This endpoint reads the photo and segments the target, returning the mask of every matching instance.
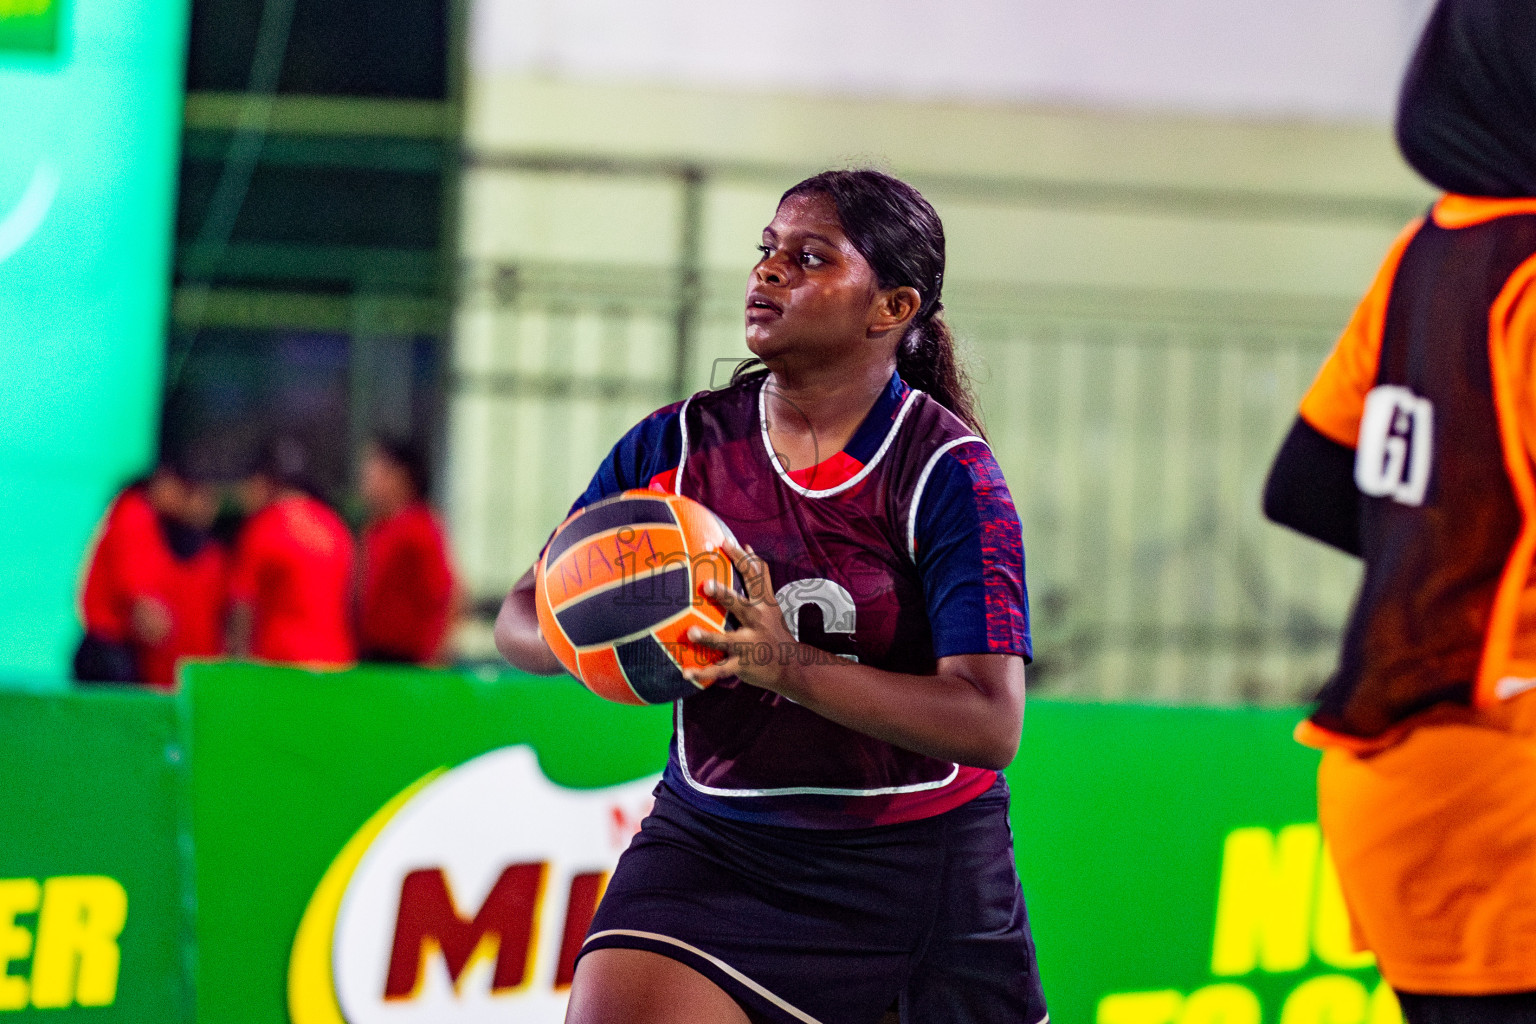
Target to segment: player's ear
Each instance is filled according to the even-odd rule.
[[[869,330],[871,334],[879,335],[904,331],[916,316],[921,306],[921,298],[916,289],[909,286],[901,286],[893,289],[884,289],[877,293],[873,306]]]

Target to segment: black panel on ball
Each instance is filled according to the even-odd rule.
[[[636,499],[620,497],[589,506],[583,514],[558,534],[551,542],[545,556],[545,566],[551,566],[570,548],[584,539],[613,528],[651,524],[677,525],[676,519],[666,502],[659,500]]]
[[[690,586],[691,570],[686,564],[674,569],[641,578],[628,580],[616,587],[590,594],[556,614],[557,620],[571,642],[579,648],[607,643],[644,632],[691,606]]]
[[[660,642],[654,636],[648,635],[634,641],[615,647],[616,654],[632,688],[641,699],[652,704],[672,701],[700,691],[684,678],[681,671]]]

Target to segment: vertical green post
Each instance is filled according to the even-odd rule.
[[[158,415],[170,269],[175,171],[178,151],[187,13],[186,0],[0,0],[0,266],[0,676],[60,686],[78,629],[74,606],[77,574],[96,522],[117,485],[146,467],[152,455]]]
[[[682,195],[677,276],[678,300],[675,321],[675,342],[673,399],[683,399],[689,394],[695,343],[702,311],[703,291],[703,227],[706,181],[704,172],[700,167],[687,166],[679,174]]]

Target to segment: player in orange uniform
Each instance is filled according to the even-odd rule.
[[[1528,0],[1442,0],[1431,18],[1405,83],[1398,119],[1398,140],[1411,165],[1448,193],[1398,239],[1364,301],[1313,385],[1273,468],[1264,501],[1269,517],[1364,558],[1365,576],[1344,640],[1340,665],[1297,737],[1325,750],[1319,777],[1319,812],[1361,944],[1373,950],[1410,1023],[1536,1021],[1536,541],[1536,5]]]
[[[424,456],[416,445],[381,436],[371,444],[363,462],[361,492],[372,516],[363,536],[363,563],[359,591],[359,646],[363,660],[437,665],[445,659],[448,634],[453,621],[456,587],[444,533],[437,517],[425,500],[429,480]]]
[[[348,527],[333,509],[304,489],[306,455],[294,442],[284,439],[271,445],[254,473],[243,484],[243,500],[251,514],[237,542],[231,581],[230,649],[233,654],[274,662],[319,667],[340,667],[355,661],[350,615],[354,546]]]

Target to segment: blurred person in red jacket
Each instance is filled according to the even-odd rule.
[[[281,438],[266,445],[256,467],[240,485],[240,499],[250,517],[238,537],[231,574],[229,648],[237,656],[317,668],[340,668],[356,660],[349,615],[354,546],[350,531],[336,512],[308,489],[308,453],[292,438]]]
[[[222,652],[227,560],[223,549],[207,533],[217,509],[217,495],[211,483],[184,468],[163,461],[148,477],[126,487],[109,508],[90,559],[80,601],[87,634],[74,656],[74,676],[81,682],[146,682],[165,689],[174,686],[174,667],[181,658],[215,656]]]
[[[229,557],[226,548],[212,537],[210,531],[219,510],[219,494],[212,482],[196,472],[178,472],[183,488],[178,509],[160,516],[160,531],[170,557],[160,565],[160,575],[151,592],[168,614],[166,635],[157,643],[146,643],[137,650],[144,681],[163,688],[175,687],[175,668],[185,658],[211,658],[223,654],[228,600]]]
[[[430,481],[425,456],[416,444],[379,435],[369,446],[362,465],[361,492],[371,517],[363,535],[363,563],[359,591],[359,645],[363,660],[431,665],[445,664],[457,597],[455,580],[443,528],[424,498]]]
[[[74,677],[81,682],[136,682],[142,679],[133,645],[162,641],[169,631],[169,613],[151,593],[151,585],[168,553],[158,522],[161,512],[178,506],[184,486],[167,464],[160,464],[149,476],[131,483],[113,500],[102,522],[87,564],[80,602],[85,635],[74,657]]]

